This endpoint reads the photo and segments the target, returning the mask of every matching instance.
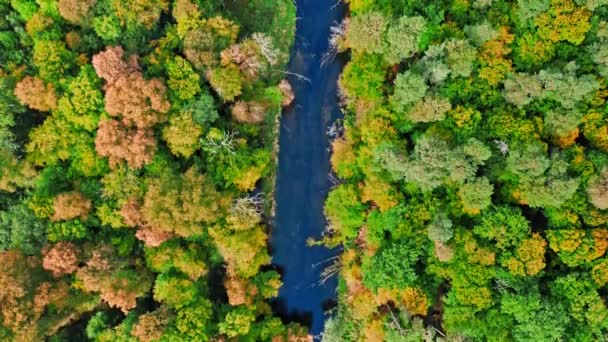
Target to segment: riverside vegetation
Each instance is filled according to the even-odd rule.
[[[604,341],[608,335],[608,138],[607,91],[608,63],[608,2],[604,0],[473,0],[393,1],[349,0],[351,17],[335,27],[331,39],[336,53],[350,51],[351,59],[340,80],[345,109],[343,135],[333,141],[332,167],[343,181],[330,192],[325,204],[329,233],[323,243],[344,246],[342,257],[327,272],[340,271],[339,305],[325,326],[324,341]]]
[[[279,274],[266,266],[269,262],[263,197],[252,192],[256,187],[271,191],[276,118],[291,96],[288,84],[281,83],[295,31],[295,6],[290,0],[217,1],[199,0],[0,0],[0,266],[0,341],[42,341],[94,340],[99,341],[198,341],[236,339],[251,341],[307,340],[306,329],[273,316],[267,300],[276,296],[281,283]]]
[[[290,0],[0,0],[0,333],[0,340],[189,341],[228,340],[257,341],[309,341],[306,328],[274,317],[268,301],[277,295],[282,280],[268,265],[266,202],[254,189],[270,192],[274,167],[275,121],[282,105],[291,99],[288,85],[282,81],[295,29],[295,6]],[[351,16],[332,30],[330,54],[348,52],[352,56],[340,80],[346,117],[332,146],[332,168],[341,181],[330,193],[325,204],[329,233],[322,242],[345,250],[326,275],[339,271],[338,305],[325,326],[324,341],[602,341],[608,335],[608,126],[607,99],[608,56],[608,0],[464,0],[415,2],[410,0],[349,0]]]

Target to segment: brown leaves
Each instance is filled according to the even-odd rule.
[[[50,111],[56,108],[57,104],[57,100],[54,88],[52,84],[46,84],[40,79],[35,77],[27,76],[16,84],[14,94],[21,103],[26,105],[30,108],[40,111]]]
[[[96,149],[99,154],[109,158],[110,167],[115,168],[121,161],[126,161],[130,168],[138,169],[152,160],[157,145],[150,127],[166,120],[166,114],[171,107],[165,96],[166,88],[160,79],[145,79],[139,69],[136,55],[129,56],[129,61],[125,61],[123,48],[119,47],[108,47],[105,51],[93,56],[93,65],[97,74],[106,81],[105,110],[117,120],[100,122],[96,140]]]
[[[150,288],[152,284],[151,276],[146,269],[140,266],[137,260],[125,260],[118,258],[113,248],[107,245],[99,245],[92,253],[91,258],[87,261],[86,265],[78,270],[76,274],[77,278],[82,282],[82,288],[88,292],[99,292],[102,299],[111,306],[119,308],[125,313],[136,307],[136,302],[137,298],[145,294]]]
[[[142,241],[149,247],[158,247],[164,242],[174,237],[173,233],[155,230],[148,226],[142,215],[140,202],[136,197],[132,197],[124,204],[120,211],[121,216],[123,217],[126,224],[131,227],[137,227],[138,229],[135,235],[138,239]]]
[[[135,235],[138,239],[144,242],[146,246],[151,247],[157,247],[166,241],[176,236],[172,233],[155,230],[149,227],[142,227],[138,229]]]
[[[255,297],[258,294],[258,290],[256,286],[252,284],[246,279],[239,277],[231,266],[228,266],[228,275],[224,281],[224,285],[228,298],[229,304],[235,306],[244,304],[248,306],[252,304]]]
[[[145,80],[140,72],[133,72],[131,74],[119,77],[116,81],[108,87],[105,98],[105,110],[112,116],[117,117],[121,117],[124,124],[129,125],[133,125],[140,129],[144,129],[166,120],[166,113],[170,110],[170,105],[165,96],[166,88],[162,82],[158,79]]]
[[[78,247],[72,243],[68,242],[60,242],[42,252],[44,255],[42,263],[43,268],[51,272],[55,278],[60,276],[74,273],[77,269],[79,261],[79,257],[80,251]]]
[[[93,66],[98,76],[99,76],[105,80],[107,85],[110,85],[116,82],[119,78],[129,74],[138,70],[139,68],[136,55],[132,55],[128,63],[125,60],[124,55],[124,51],[120,45],[115,47],[107,47],[105,51],[99,53],[93,56],[92,61]]]
[[[283,96],[283,99],[281,104],[284,108],[285,107],[289,106],[294,100],[295,99],[295,95],[292,87],[288,81],[289,80],[283,79],[279,84],[278,86],[280,91]]]
[[[133,327],[131,334],[141,342],[147,342],[158,341],[162,336],[165,328],[171,320],[171,315],[168,309],[164,306],[159,309],[149,313],[144,314],[139,317],[137,322]]]
[[[130,128],[121,122],[114,120],[100,122],[95,143],[95,150],[102,156],[109,157],[109,161],[110,167],[114,168],[119,165],[122,161],[126,161],[130,168],[137,169],[142,167],[153,159],[157,144],[154,138],[153,133],[150,129]]]
[[[77,191],[61,194],[54,199],[53,207],[54,209],[54,214],[50,219],[54,221],[69,220],[79,217],[82,218],[86,218],[91,210],[92,204],[90,200]]]
[[[161,179],[150,179],[147,185],[148,190],[145,196],[142,208],[143,217],[148,225],[155,230],[171,233],[184,237],[200,234],[204,231],[205,224],[209,224],[221,217],[229,199],[221,195],[207,177],[199,172],[194,166],[181,176],[168,176]]]
[[[604,209],[608,209],[608,169],[603,169],[598,176],[595,176],[591,178],[588,184],[587,191],[590,201],[596,208],[604,210]]]
[[[39,267],[40,259],[33,257],[29,257],[17,250],[10,250],[0,253],[0,312],[2,319],[2,323],[5,327],[22,336],[26,336],[31,338],[36,335],[35,327],[34,306],[33,298],[36,285],[32,271]],[[33,327],[34,331],[30,331]]]
[[[266,109],[264,105],[260,103],[252,101],[237,101],[232,108],[232,116],[237,122],[244,123],[261,123],[264,121]]]
[[[235,64],[247,80],[252,81],[257,77],[262,66],[260,59],[259,46],[252,40],[248,40],[240,44],[236,44],[221,52],[221,64],[226,65]]]
[[[61,16],[68,21],[74,24],[80,24],[86,21],[89,14],[90,9],[97,3],[97,0],[59,0],[57,5]]]

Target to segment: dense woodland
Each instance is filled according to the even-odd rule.
[[[276,296],[281,283],[279,274],[266,266],[269,262],[266,219],[275,160],[276,119],[282,106],[291,101],[290,86],[283,81],[295,30],[295,5],[289,0],[209,1],[205,0],[0,0],[0,289],[0,341],[84,341],[206,341],[237,337],[245,341],[293,341],[306,337],[306,330],[296,325],[285,325],[272,314],[267,300]]]
[[[325,204],[329,233],[323,243],[345,246],[341,259],[326,272],[340,271],[339,303],[335,316],[326,323],[324,341],[605,341],[608,337],[608,111],[608,0],[428,0],[349,0],[351,17],[333,29],[331,54],[347,52],[352,56],[340,79],[345,111],[342,135],[333,141],[332,169],[343,181],[331,191]]]

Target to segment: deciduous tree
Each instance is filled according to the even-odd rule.
[[[27,76],[15,85],[15,95],[21,103],[33,109],[40,111],[51,111],[57,107],[57,99],[54,87],[52,84],[45,84],[45,82],[38,78],[29,76]]]
[[[63,18],[74,24],[82,24],[87,22],[90,16],[90,12],[92,8],[97,4],[97,0],[59,0],[57,5],[59,12]]]
[[[608,209],[608,169],[602,169],[599,174],[591,178],[588,183],[587,190],[590,202],[599,209]]]
[[[119,121],[115,120],[100,121],[95,142],[95,149],[101,156],[108,157],[110,167],[115,168],[119,166],[124,160],[130,168],[138,169],[152,161],[156,148],[157,143],[150,129],[140,128],[130,128]]]
[[[54,221],[70,220],[76,218],[81,218],[86,219],[91,211],[92,205],[91,200],[87,198],[78,191],[74,191],[72,192],[64,193],[57,196],[54,200],[53,205],[54,213],[51,219]]]
[[[59,242],[42,251],[44,256],[42,262],[43,268],[51,272],[53,276],[57,277],[74,273],[78,267],[80,256],[80,251],[78,247],[72,243],[68,242]]]

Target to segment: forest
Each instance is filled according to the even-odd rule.
[[[342,135],[333,141],[332,168],[342,181],[328,195],[324,208],[329,221],[325,245],[345,247],[340,259],[332,268],[340,272],[339,305],[334,316],[325,323],[324,341],[605,341],[608,336],[608,105],[608,0],[428,0],[349,0],[350,17],[332,29],[333,53],[349,53],[351,58],[340,79],[345,114]]]
[[[290,85],[283,81],[295,30],[295,5],[289,0],[210,1],[201,0],[0,0],[0,341],[200,341],[236,339],[247,341],[294,341],[307,338],[307,329],[297,324],[284,324],[270,309],[269,300],[277,295],[281,282],[279,273],[269,267],[268,224],[276,158],[277,119],[282,107],[294,100]]]
[[[280,270],[273,266],[269,246],[280,112],[295,99],[286,71],[296,32],[296,2],[285,0],[0,0],[0,341],[273,341],[311,341],[305,322],[293,322],[273,312],[272,304],[282,286]],[[608,329],[608,0],[344,0],[349,9],[346,18],[332,28],[326,60],[349,59],[338,82],[344,117],[333,129],[331,165],[336,181],[325,202],[326,231],[322,239],[312,242],[342,251],[322,275],[338,277],[337,306],[330,310],[321,339],[326,342],[359,341],[411,342],[416,341],[606,341]]]

